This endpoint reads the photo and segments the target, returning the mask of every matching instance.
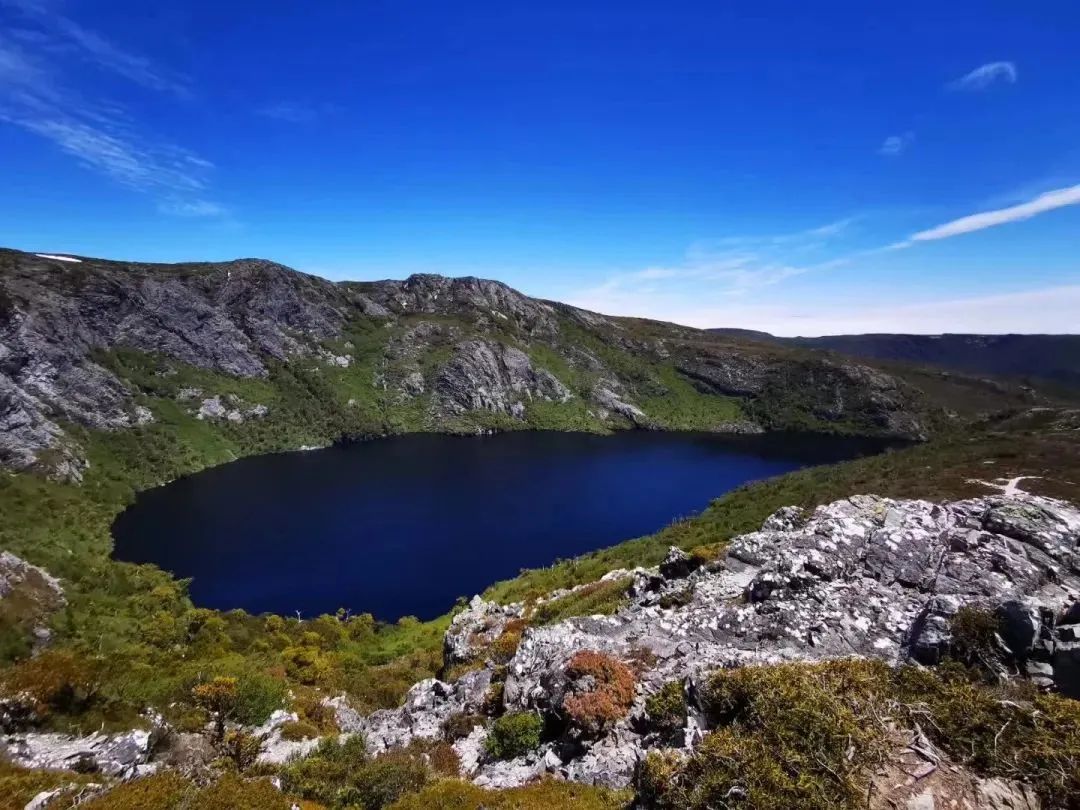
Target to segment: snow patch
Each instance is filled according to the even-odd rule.
[[[37,257],[68,262],[75,263],[81,263],[82,260],[74,257],[49,254],[33,254]]]

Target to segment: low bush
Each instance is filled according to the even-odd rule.
[[[514,657],[524,632],[529,623],[523,619],[514,619],[507,622],[499,636],[491,645],[488,651],[489,658],[496,664],[506,664]]]
[[[485,741],[485,750],[491,758],[507,760],[521,756],[537,748],[540,744],[543,725],[542,717],[532,712],[513,712],[496,719],[492,724],[489,735]]]
[[[568,718],[576,727],[589,734],[597,734],[627,714],[633,702],[635,685],[634,675],[627,665],[605,654],[593,651],[580,651],[573,656],[567,666],[566,674],[571,683],[571,690],[583,683],[589,684],[584,691],[572,691],[563,701],[563,708]]]
[[[631,796],[628,791],[617,791],[565,781],[548,779],[516,788],[500,790],[487,790],[457,779],[448,779],[432,783],[419,792],[404,797],[391,806],[392,810],[510,810],[554,810],[558,808],[573,808],[577,810],[622,810],[630,804]]]
[[[447,717],[442,726],[443,736],[445,740],[452,742],[467,736],[478,726],[485,726],[486,722],[483,716],[466,712],[456,712]]]
[[[596,615],[610,615],[627,603],[627,591],[631,583],[629,577],[607,581],[590,583],[571,593],[538,606],[531,619],[532,623],[539,626],[553,624],[575,616]]]
[[[297,741],[319,737],[320,733],[319,729],[311,723],[300,720],[286,722],[280,728],[280,734],[283,739],[291,741]]]
[[[432,779],[431,769],[423,759],[408,750],[392,750],[375,757],[353,773],[349,785],[336,797],[334,806],[347,807],[357,806],[369,810],[380,810],[407,794],[419,791]]]
[[[741,668],[714,673],[702,688],[702,707],[715,727],[687,758],[655,754],[645,760],[638,777],[640,797],[652,808],[717,808],[738,795],[740,807],[749,810],[797,807],[809,810],[866,806],[866,777],[884,751],[890,722],[901,727],[919,725],[951,758],[979,774],[1025,781],[1034,787],[1046,807],[1080,808],[1080,703],[1054,694],[1040,694],[1025,683],[986,685],[980,673],[954,663],[931,669],[912,667],[890,668],[880,661],[848,661]]]
[[[666,684],[657,692],[652,695],[646,700],[645,707],[650,729],[664,737],[671,737],[685,727],[687,716],[687,705],[683,683],[679,681],[673,681]]]
[[[7,694],[26,693],[34,702],[40,719],[44,719],[53,713],[72,714],[84,711],[95,698],[97,691],[97,663],[71,651],[50,650],[21,662],[6,672],[3,681],[3,691]]]
[[[226,721],[232,717],[236,709],[238,697],[238,679],[230,677],[216,677],[211,680],[194,686],[191,691],[191,696],[194,703],[209,715],[214,725],[213,740],[215,744],[220,744],[224,739]]]
[[[391,750],[374,757],[368,756],[362,737],[356,735],[341,742],[334,738],[324,740],[309,757],[287,764],[281,771],[282,788],[286,792],[331,808],[362,808],[366,810],[380,810],[407,793],[419,790],[433,778],[433,765],[428,762],[431,757],[418,747]],[[445,758],[440,758],[440,764],[446,767]]]
[[[254,765],[262,748],[262,741],[257,737],[240,730],[230,730],[225,735],[219,746],[222,754],[239,772],[243,772]]]
[[[234,774],[227,774],[208,786],[200,788],[175,772],[167,771],[162,773],[118,785],[106,793],[78,806],[86,810],[189,810],[194,807],[200,810],[289,810],[290,804],[268,779],[244,779]]]

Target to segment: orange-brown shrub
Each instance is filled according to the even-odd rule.
[[[567,666],[567,675],[571,683],[590,677],[594,685],[587,691],[571,694],[563,700],[563,708],[571,722],[585,732],[595,734],[625,716],[634,701],[635,677],[628,666],[612,657],[596,651],[580,651],[573,656]]]

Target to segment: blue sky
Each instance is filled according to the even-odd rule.
[[[264,256],[332,279],[401,277],[415,271],[494,277],[528,292],[607,312],[798,334],[876,331],[1080,331],[1080,4],[1072,0],[873,3],[851,1],[479,2],[173,2],[0,0],[0,244],[28,250],[158,261]]]

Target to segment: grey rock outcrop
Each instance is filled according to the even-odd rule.
[[[0,249],[0,463],[18,470],[34,465],[44,450],[56,450],[69,457],[54,472],[69,479],[79,478],[78,452],[63,440],[58,418],[96,429],[119,429],[146,420],[135,409],[125,384],[94,360],[94,351],[124,347],[166,356],[195,366],[242,377],[266,376],[265,357],[281,360],[309,350],[311,343],[338,334],[353,303],[339,286],[263,260],[241,260],[219,264],[145,265],[87,259],[74,263]]]
[[[133,730],[117,734],[98,733],[83,737],[49,733],[34,733],[9,736],[3,739],[2,752],[10,761],[22,767],[34,769],[69,770],[86,773],[91,772],[119,778],[131,778],[155,772],[157,766],[149,762],[155,738],[154,731]]]
[[[282,734],[283,727],[287,724],[298,720],[297,714],[276,709],[263,724],[250,731],[251,735],[260,741],[260,751],[257,757],[257,763],[279,765],[293,759],[307,755],[317,747],[319,740],[315,738],[296,740],[285,739]]]
[[[389,312],[400,314],[426,313],[448,315],[467,315],[488,322],[502,322],[513,327],[524,335],[536,337],[551,337],[559,332],[555,310],[547,303],[527,297],[500,282],[469,277],[451,278],[428,274],[416,274],[403,281],[386,280],[362,286],[369,298]]]
[[[572,745],[550,744],[511,762],[487,762],[480,753],[485,731],[478,729],[456,744],[476,783],[492,787],[520,784],[543,774],[610,786],[627,786],[642,755],[653,746],[670,744],[642,731],[645,699],[668,682],[681,679],[692,696],[709,671],[726,667],[862,656],[898,663],[939,653],[951,643],[949,618],[965,604],[997,612],[1003,656],[1016,676],[1034,661],[1049,687],[1074,694],[1078,684],[1074,657],[1080,634],[1080,510],[1061,501],[1018,493],[940,504],[863,495],[821,506],[809,514],[789,506],[768,517],[760,531],[735,538],[722,561],[698,567],[682,552],[672,551],[659,569],[618,573],[634,577],[629,604],[611,616],[577,617],[554,625],[528,628],[506,670],[502,699],[506,711],[535,711],[556,719],[568,686],[566,664],[577,651],[592,650],[635,663],[638,674],[635,699],[628,716],[595,737],[574,737]],[[451,684],[428,680],[414,687],[402,709],[374,713],[363,724],[374,751],[408,743],[414,737],[435,737],[450,713],[479,711],[493,672],[491,664]],[[452,622],[445,641],[449,661],[475,660],[509,622],[523,614],[521,605],[497,606],[476,597]],[[692,710],[682,737],[689,746],[701,737],[703,717]]]
[[[376,711],[362,722],[361,728],[368,751],[378,753],[387,749],[407,745],[413,739],[436,739],[442,736],[444,723],[452,715],[459,713],[477,714],[483,706],[491,680],[492,671],[485,669],[466,673],[453,685],[434,679],[428,679],[415,684],[408,692],[403,706],[397,709]]]
[[[547,401],[564,402],[571,398],[569,390],[550,372],[533,366],[528,356],[520,350],[494,341],[470,340],[457,345],[453,357],[440,368],[435,383],[436,407],[444,413],[459,414],[471,410],[484,410],[522,418],[525,411],[525,404],[535,399]]]

